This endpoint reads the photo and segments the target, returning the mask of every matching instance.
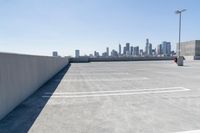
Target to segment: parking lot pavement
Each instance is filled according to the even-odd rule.
[[[25,101],[16,109],[7,116],[0,124],[0,131],[7,132],[15,131],[36,133],[40,132],[47,133],[55,132],[78,133],[167,133],[200,131],[200,125],[200,61],[185,62],[185,66],[179,67],[171,61],[140,61],[136,62],[107,62],[85,63],[77,63],[71,64],[69,70],[61,72],[33,95]]]

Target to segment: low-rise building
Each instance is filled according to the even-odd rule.
[[[200,59],[200,40],[195,40],[191,41],[181,42],[180,47],[180,55],[185,57],[187,59],[193,59],[191,60],[196,59]],[[179,51],[179,46],[177,42],[177,50],[176,48],[177,52],[176,52],[178,55]]]

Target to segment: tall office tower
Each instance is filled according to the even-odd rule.
[[[134,53],[133,51],[134,55],[135,56],[139,56],[139,51],[140,53],[139,49],[139,46],[135,46],[137,47],[134,47]]]
[[[152,54],[152,45],[153,44],[149,43],[149,39],[146,39],[145,53],[146,56],[151,56]]]
[[[150,55],[151,57],[152,53],[152,45],[153,44],[149,43],[148,51],[148,55]]]
[[[119,55],[121,55],[121,44],[119,44]]]
[[[58,56],[58,52],[57,51],[53,51],[52,54],[52,56],[57,57]]]
[[[148,45],[149,43],[149,39],[147,37],[146,42]]]
[[[127,51],[125,46],[124,48],[123,46],[123,55],[126,55],[126,51]]]
[[[109,56],[109,47],[107,47],[106,50],[107,56]]]
[[[75,50],[75,56],[77,59],[80,55],[80,50]]]
[[[145,55],[148,55],[149,41],[149,39],[146,39],[146,40],[145,53]]]
[[[94,57],[98,56],[97,55],[97,52],[95,50],[94,52]]]
[[[126,53],[129,53],[130,51],[130,43],[126,43]]]
[[[134,47],[132,45],[130,48],[130,54],[133,55],[134,55]]]
[[[161,56],[163,52],[161,51],[163,51],[162,48],[162,44],[159,44],[157,47],[157,55]]]
[[[169,42],[163,41],[165,42],[162,42],[163,55],[166,56],[170,56],[171,54],[171,43]]]

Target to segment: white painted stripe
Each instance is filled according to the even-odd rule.
[[[85,75],[83,76],[87,75],[85,76],[90,75],[127,75],[130,73],[74,73],[70,74],[65,74],[68,76],[72,76],[70,75],[75,76],[76,76]]]
[[[48,97],[57,98],[77,98],[92,97],[98,97],[113,96],[117,96],[132,95],[147,94],[154,94],[163,93],[167,93],[178,92],[189,91],[189,89],[176,89],[174,90],[164,90],[150,91],[138,92],[122,93],[116,93],[104,94],[100,94],[84,95],[57,95],[49,96],[51,95],[43,96],[41,97],[46,98],[50,98]]]
[[[97,94],[102,93],[114,93],[129,92],[136,92],[140,91],[138,92],[147,91],[153,91],[168,90],[189,90],[191,89],[187,89],[183,87],[169,87],[167,88],[159,88],[143,89],[135,89],[125,90],[121,90],[105,91],[97,91],[81,92],[55,92],[53,93],[47,92],[44,94],[50,94],[59,95],[63,95],[68,94],[66,95],[79,94],[94,94],[99,93]]]
[[[176,132],[177,133],[200,133],[200,130],[190,130],[192,131],[188,131]]]
[[[99,81],[125,81],[140,80],[147,80],[150,78],[144,77],[140,77],[136,78],[116,78],[102,79],[57,79],[52,81],[58,82],[62,81],[63,82],[84,82]]]
[[[134,69],[132,70],[141,71],[145,71],[147,69]]]

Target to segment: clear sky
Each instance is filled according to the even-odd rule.
[[[145,44],[145,39],[148,37],[154,48],[163,41],[171,41],[173,49],[178,39],[178,16],[173,12],[177,9],[188,9],[183,15],[182,30],[182,41],[200,39],[200,0],[0,0],[0,52],[9,52],[30,54],[43,55],[51,55],[52,51],[58,51],[60,55],[64,56],[67,55],[74,55],[74,49],[80,49],[82,55],[91,53],[95,50],[100,52],[104,52],[107,46],[111,49],[118,49],[118,43],[125,45],[126,42],[130,42],[134,46],[138,45],[140,48],[144,48]]]

